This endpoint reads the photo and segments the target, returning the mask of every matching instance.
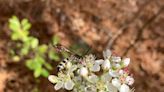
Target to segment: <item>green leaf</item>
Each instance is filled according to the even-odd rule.
[[[28,47],[25,47],[21,48],[21,52],[20,50],[21,55],[27,55],[29,51],[29,48]]]
[[[32,48],[36,48],[37,47],[39,43],[38,39],[34,38],[32,39],[31,40],[31,46]]]
[[[38,56],[36,57],[35,58],[35,62],[41,64],[41,65],[45,63],[45,61],[43,57],[39,56]]]
[[[21,22],[23,31],[28,31],[31,27],[31,25],[27,19],[23,19]]]
[[[42,54],[46,52],[48,48],[47,45],[43,45],[45,44],[41,45],[38,47],[38,50],[41,55]]]
[[[35,64],[33,60],[29,59],[30,60],[27,60],[25,64],[26,64],[26,65],[30,70],[34,70],[35,68]]]
[[[14,33],[11,35],[11,39],[14,40],[19,40],[19,38],[18,34]]]
[[[61,60],[60,59],[56,52],[54,51],[49,51],[48,53],[48,57],[53,60],[57,61]]]
[[[38,68],[42,67],[42,64],[41,63],[37,61],[36,56],[34,59],[30,59],[26,61],[26,66],[31,70],[36,70]]]
[[[52,70],[53,69],[51,65],[48,63],[44,63],[44,65],[48,70]]]
[[[19,40],[23,41],[27,40],[27,37],[29,33],[28,31],[31,26],[31,25],[28,21],[27,19],[23,19],[21,22],[21,24],[19,20],[16,16],[14,16],[10,19],[9,20],[9,27],[12,31],[12,32],[11,36],[12,40]]]
[[[23,19],[21,22],[22,26],[24,26],[28,24],[28,19]]]
[[[23,31],[24,36],[27,37],[28,37],[29,33],[29,31]]]
[[[43,67],[41,75],[42,75],[42,76],[47,78],[49,76],[49,72],[45,69]]]
[[[54,35],[52,39],[53,45],[57,45],[58,44],[60,40],[58,36],[55,35],[55,37]]]
[[[9,21],[9,27],[12,31],[16,31],[20,30],[21,27],[20,24],[19,20],[16,16],[12,16],[11,20],[10,18]]]
[[[37,78],[42,74],[42,69],[43,68],[39,67],[35,69],[37,70],[34,71],[34,77]]]

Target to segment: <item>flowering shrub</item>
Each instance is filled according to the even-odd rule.
[[[86,56],[82,58],[78,58],[74,56],[72,56],[68,58],[63,60],[58,66],[59,71],[57,75],[50,75],[48,78],[48,80],[52,83],[56,85],[54,87],[56,91],[62,88],[67,90],[71,90],[73,92],[134,92],[134,89],[130,89],[130,86],[134,83],[134,79],[133,78],[130,74],[128,68],[127,68],[130,62],[130,60],[129,58],[125,58],[123,59],[120,57],[112,55],[111,51],[109,50],[107,50],[103,52],[104,59],[98,59],[97,61],[94,55],[86,55]]]

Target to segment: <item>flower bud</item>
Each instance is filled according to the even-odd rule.
[[[124,71],[123,70],[119,70],[119,74],[122,75],[124,74]]]
[[[102,68],[105,70],[108,70],[109,69],[111,65],[110,66],[110,62],[107,58],[102,64]]]
[[[123,63],[124,67],[127,67],[128,66],[130,62],[130,58],[125,58],[124,60],[123,58]]]
[[[126,79],[126,81],[128,85],[132,85],[134,82],[134,78],[130,77],[132,76],[127,76]]]
[[[86,67],[82,67],[79,72],[81,76],[87,76],[88,74],[88,69]]]

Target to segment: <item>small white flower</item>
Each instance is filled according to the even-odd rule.
[[[121,81],[119,79],[115,78],[113,80],[112,78],[112,83],[115,87],[120,88],[121,85]]]
[[[72,80],[68,80],[68,81],[64,83],[64,87],[68,90],[72,90],[75,84],[74,83]]]
[[[119,73],[118,72],[113,70],[109,70],[109,75],[113,77],[118,77],[119,75]]]
[[[130,58],[125,58],[124,60],[123,58],[123,63],[124,67],[127,67],[128,66],[130,62]]]
[[[88,69],[86,67],[82,67],[79,72],[82,77],[83,75],[83,77],[88,75]]]
[[[91,71],[96,72],[100,71],[100,65],[105,61],[101,59],[99,60],[95,60],[93,63],[93,65],[90,69]]]
[[[64,88],[68,90],[72,90],[75,84],[74,83],[72,80],[68,80],[65,82],[61,81],[57,83],[56,84],[54,87],[55,90],[59,90],[60,88]]]
[[[134,78],[130,76],[127,76],[126,79],[126,81],[128,85],[132,85],[134,82]]]
[[[102,68],[105,70],[107,70],[111,67],[110,62],[107,58],[102,64]]]
[[[122,84],[120,88],[120,92],[130,92],[130,89],[128,85],[124,84]]]
[[[121,59],[121,57],[116,56],[112,56],[110,50],[107,50],[103,52],[103,55],[104,59],[94,60],[97,58],[93,55],[86,55],[86,56],[81,58],[77,58],[75,57],[69,60],[73,62],[67,62],[65,66],[65,71],[58,72],[58,76],[50,75],[48,78],[48,80],[54,84],[55,84],[54,88],[57,90],[58,90],[62,88],[67,90],[71,90],[73,92],[95,92],[99,91],[100,92],[134,92],[134,90],[130,90],[130,84],[131,86],[134,82],[134,80],[131,75],[130,77],[129,71],[127,67],[129,64],[130,63],[130,59],[129,58]],[[97,73],[101,71],[99,70],[103,70],[103,72],[99,73]]]

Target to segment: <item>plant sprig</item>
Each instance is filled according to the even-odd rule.
[[[51,65],[49,61],[48,63],[48,60],[53,61],[59,61],[59,55],[55,52],[54,48],[51,47],[50,44],[40,44],[38,38],[34,37],[35,36],[30,36],[30,32],[29,31],[31,27],[31,23],[27,20],[29,19],[22,19],[21,21],[15,16],[13,16],[13,17],[9,19],[9,27],[11,31],[11,40],[14,41],[14,45],[17,47],[16,50],[13,48],[10,49],[12,53],[13,61],[17,61],[18,62],[22,60],[25,61],[25,65],[26,65],[28,69],[32,70],[35,78],[37,78],[41,76],[46,77],[48,77],[50,69],[51,70],[52,70],[52,66]],[[55,45],[60,41],[59,37],[55,36],[52,39],[52,44]],[[16,52],[19,52],[17,55]]]

